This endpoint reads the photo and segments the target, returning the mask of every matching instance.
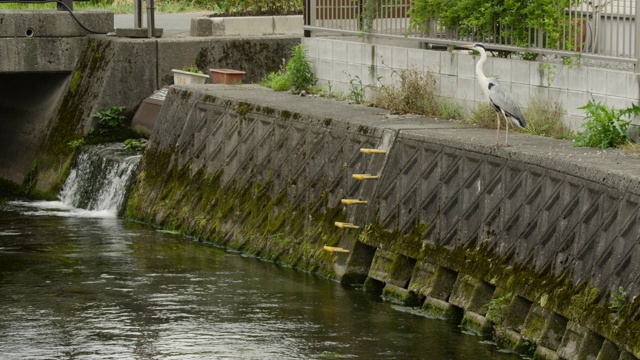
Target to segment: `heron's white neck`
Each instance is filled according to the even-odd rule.
[[[483,90],[487,95],[488,93],[488,87],[489,81],[487,77],[485,75],[483,69],[485,63],[487,59],[487,55],[485,50],[483,48],[479,47],[477,49],[480,53],[480,59],[476,65],[476,74]]]

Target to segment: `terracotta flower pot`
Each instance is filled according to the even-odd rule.
[[[217,84],[241,84],[244,76],[246,72],[237,70],[227,69],[209,69],[212,81],[212,83]]]

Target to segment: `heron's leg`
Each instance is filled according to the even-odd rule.
[[[496,147],[499,147],[499,138],[500,120],[500,113],[498,112],[496,112],[497,118],[497,125],[496,142]]]
[[[509,146],[508,143],[509,125],[510,120],[508,119],[504,113],[503,114],[503,115],[505,119],[506,126],[506,130],[505,145],[503,146],[507,147]]]

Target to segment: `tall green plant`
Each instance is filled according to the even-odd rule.
[[[586,105],[579,108],[585,110],[586,114],[585,119],[587,120],[582,124],[583,131],[578,132],[574,143],[576,146],[591,147],[596,147],[602,149],[630,143],[631,141],[627,134],[627,129],[632,120],[640,113],[640,107],[634,104],[630,107],[622,110],[616,109],[600,102],[596,102],[592,99]]]
[[[304,45],[298,44],[293,49],[293,54],[286,66],[286,71],[291,81],[292,86],[296,91],[307,90],[315,84],[315,79]]]
[[[278,72],[272,72],[265,78],[260,81],[261,85],[269,87],[277,91],[293,90],[297,92],[304,90],[308,90],[317,82],[311,69],[311,65],[308,59],[304,45],[298,43],[292,50],[292,56],[286,64],[283,64]]]

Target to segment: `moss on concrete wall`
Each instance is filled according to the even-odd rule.
[[[537,356],[578,356],[607,349],[633,356],[640,354],[639,330],[640,302],[637,298],[624,299],[613,311],[609,291],[593,286],[586,276],[580,281],[558,261],[539,270],[533,248],[522,261],[517,258],[517,251],[501,252],[500,245],[517,239],[495,240],[501,229],[490,229],[496,222],[490,213],[484,237],[458,224],[481,213],[474,206],[469,213],[433,207],[436,201],[429,196],[431,190],[448,201],[467,189],[497,189],[446,175],[429,178],[433,168],[425,159],[448,169],[464,162],[445,152],[453,141],[447,138],[439,144],[439,132],[412,141],[400,141],[374,125],[391,127],[385,120],[376,120],[376,109],[358,108],[316,100],[304,100],[263,90],[254,92],[244,87],[215,87],[195,90],[179,87],[171,89],[143,161],[142,171],[135,183],[126,216],[155,224],[299,268],[346,281],[365,282],[365,288],[393,301],[409,305],[421,304],[427,312],[439,307],[448,315],[456,308],[464,309],[463,322],[484,332],[493,329],[504,344]],[[474,176],[479,160],[470,161],[468,169],[461,167],[447,173],[495,184],[497,157],[489,150],[487,180]],[[358,152],[359,147],[384,146],[398,156],[384,161],[370,160]],[[421,144],[429,144],[423,154],[437,154],[443,158],[426,155],[414,177],[407,175]],[[339,205],[342,197],[367,197],[371,206],[350,208]],[[350,173],[381,173],[380,182],[362,184],[352,180]],[[336,229],[333,221],[353,221],[362,227],[358,230]],[[349,255],[323,252],[322,245],[339,246],[352,251]],[[417,189],[422,187],[427,202],[415,202]],[[448,225],[457,224],[453,237],[444,237]],[[516,194],[501,187],[504,197]],[[494,192],[487,203],[497,204]],[[468,154],[456,148],[455,157]],[[588,186],[576,181],[571,187]],[[484,198],[472,194],[467,200]],[[520,162],[513,167],[522,173]],[[494,309],[502,303],[499,316]],[[478,149],[468,156],[478,156]],[[308,116],[301,108],[313,112]],[[445,185],[459,186],[450,190]]]
[[[315,213],[292,204],[287,200],[286,189],[273,196],[269,195],[272,184],[269,180],[264,184],[249,181],[240,186],[235,182],[223,184],[221,180],[222,171],[210,175],[201,168],[194,175],[190,173],[190,163],[180,168],[170,162],[174,151],[170,149],[162,152],[146,151],[141,172],[134,183],[125,217],[152,223],[193,236],[284,264],[330,277],[334,276],[332,267],[333,255],[322,250],[323,245],[337,245],[341,235],[334,229],[333,220],[341,210],[337,208],[328,208],[323,212]]]

